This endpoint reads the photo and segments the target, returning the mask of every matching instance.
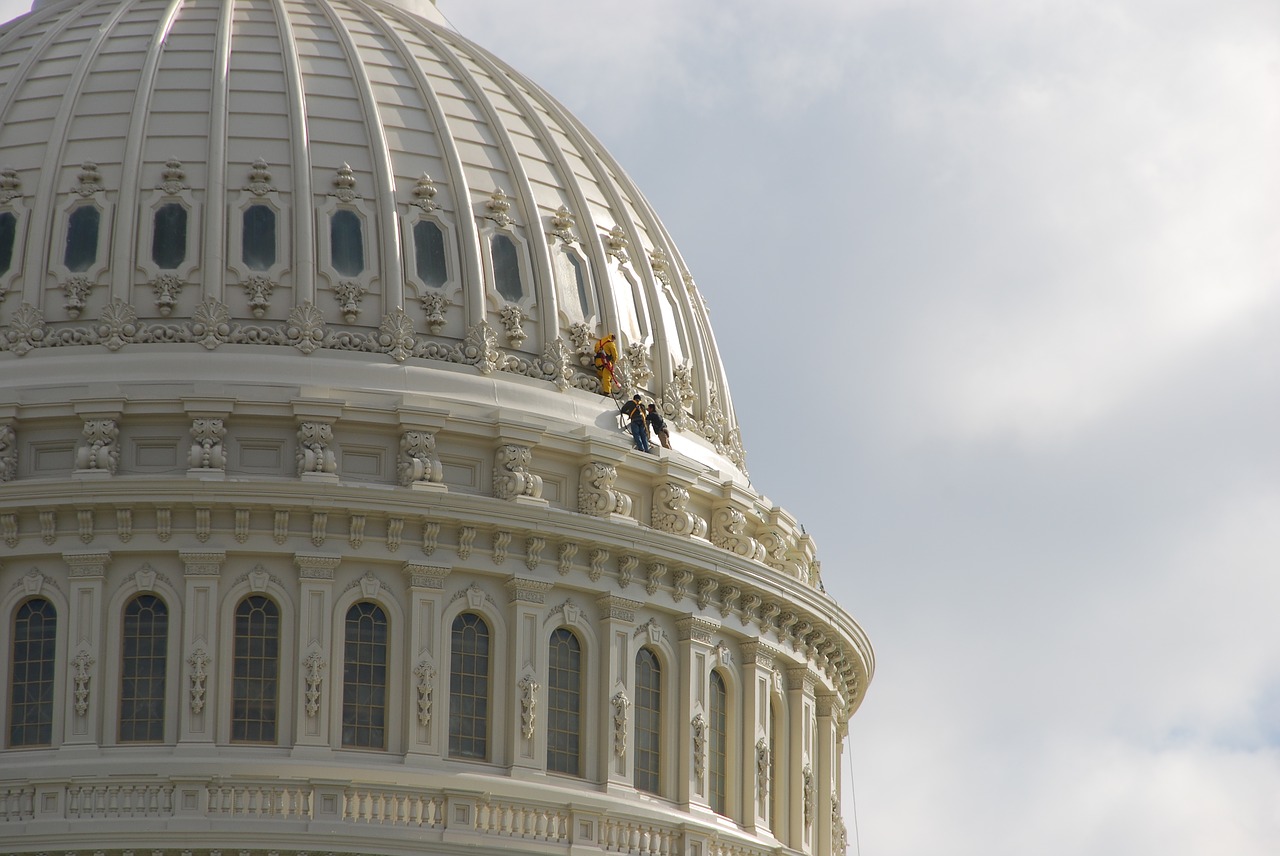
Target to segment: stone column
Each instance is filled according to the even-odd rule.
[[[341,560],[340,556],[329,554],[294,554],[299,573],[299,609],[297,655],[299,659],[295,696],[301,702],[295,706],[296,746],[330,746],[329,729],[333,681],[341,674],[341,653],[335,659],[335,648],[332,638],[334,573]],[[287,646],[281,654],[288,656]]]
[[[634,640],[635,611],[644,605],[640,602],[606,594],[596,600],[599,611],[599,637],[603,646],[600,679],[601,690],[597,700],[601,707],[598,719],[599,773],[610,790],[633,788],[634,730],[634,683],[635,643],[643,644],[643,640]]]
[[[448,678],[447,663],[441,661],[447,652],[437,652],[437,623],[445,579],[452,568],[407,562],[402,569],[409,585],[408,674],[402,677],[405,686],[412,687],[406,745],[409,756],[438,756],[442,754],[441,722],[447,722],[447,693],[444,689]]]
[[[511,708],[507,714],[512,727],[506,728],[506,756],[515,771],[541,772],[545,770],[545,717],[546,705],[544,688],[546,643],[541,634],[541,617],[544,610],[545,594],[554,585],[549,582],[511,576],[506,585],[509,596],[509,618],[511,630],[509,645],[509,661],[513,666],[510,673],[513,689]]]
[[[712,651],[712,635],[721,625],[718,621],[700,616],[688,615],[676,621],[679,641],[677,688],[678,700],[675,726],[677,741],[677,802],[687,809],[691,806],[709,807],[708,731],[709,709],[708,701]]]
[[[816,789],[814,740],[815,696],[816,676],[805,666],[797,666],[786,670],[786,694],[790,727],[787,737],[785,764],[781,758],[776,766],[780,785],[785,781],[790,798],[789,837],[788,845],[793,849],[816,853],[813,844],[813,826],[816,808]]]
[[[102,739],[99,732],[103,705],[115,703],[116,695],[103,686],[104,659],[110,653],[102,647],[102,599],[105,574],[112,555],[108,551],[64,553],[62,557],[69,567],[68,653],[65,718],[63,745],[96,744]]]
[[[225,551],[180,551],[179,555],[184,564],[183,637],[181,653],[179,704],[179,744],[212,744],[215,739],[218,683],[216,679],[218,630],[219,578],[225,555]]]
[[[825,853],[835,853],[833,830],[836,818],[833,812],[833,803],[838,812],[839,775],[837,737],[840,702],[838,695],[824,692],[816,695],[817,732],[815,736],[817,755],[814,774],[816,793],[816,804],[812,837],[815,851]]]

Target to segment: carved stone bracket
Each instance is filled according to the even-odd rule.
[[[85,421],[83,431],[84,440],[78,448],[76,455],[76,469],[81,472],[94,471],[114,475],[118,467],[120,454],[118,443],[119,431],[116,419],[90,419]]]
[[[442,465],[436,454],[436,440],[433,432],[422,430],[404,431],[400,437],[399,449],[398,478],[400,485],[408,487],[419,485],[444,490]]]
[[[223,440],[227,431],[221,418],[195,418],[192,423],[192,443],[189,459],[190,469],[225,470],[227,460]]]
[[[493,482],[493,492],[495,497],[508,501],[513,501],[522,497],[540,499],[542,491],[542,478],[530,472],[532,453],[529,447],[512,444],[503,444],[496,449]]]
[[[301,422],[297,431],[298,449],[296,456],[298,476],[310,473],[334,474],[337,470],[337,462],[334,453],[330,448],[333,438],[331,424],[324,422],[309,422]]]
[[[616,467],[605,462],[593,461],[581,467],[579,483],[579,496],[578,509],[580,513],[596,517],[607,517],[612,515],[629,516],[632,508],[632,498],[612,487],[618,476]]]
[[[652,524],[655,529],[679,535],[699,537],[705,537],[707,533],[707,522],[700,517],[686,510],[690,497],[689,491],[684,487],[670,482],[659,485],[654,489],[651,517]]]

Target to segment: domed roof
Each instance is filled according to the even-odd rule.
[[[183,342],[223,351],[245,345],[339,352],[419,367],[472,366],[497,387],[494,399],[538,381],[561,392],[600,390],[592,364],[595,340],[609,331],[618,334],[622,385],[655,399],[686,439],[680,450],[729,473],[743,468],[743,454],[729,393],[701,295],[668,233],[635,185],[592,135],[540,87],[407,1],[268,2],[87,0],[38,6],[0,32],[0,349],[24,357],[50,347],[104,346],[112,352]]]

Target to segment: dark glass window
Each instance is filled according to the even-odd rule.
[[[719,672],[713,671],[710,676],[709,732],[709,800],[712,810],[720,814],[726,814],[727,756],[728,735],[727,730],[727,692],[725,682]]]
[[[268,205],[252,205],[244,210],[242,221],[242,260],[246,267],[255,271],[266,271],[276,263],[276,212]]]
[[[449,753],[451,757],[487,760],[488,717],[490,674],[490,649],[491,637],[488,625],[480,616],[473,613],[463,613],[455,619],[452,626],[451,647],[449,737]]]
[[[635,739],[634,786],[639,790],[658,794],[660,764],[661,669],[656,655],[649,648],[643,648],[638,652],[636,660]]]
[[[495,287],[499,294],[511,302],[519,301],[524,294],[522,285],[516,244],[508,235],[496,234],[491,237],[491,248],[495,282]]]
[[[236,742],[271,743],[276,742],[280,641],[280,618],[278,606],[265,596],[253,595],[239,602],[235,613],[231,726],[231,739]]]
[[[342,746],[349,747],[385,748],[388,662],[388,623],[384,611],[374,603],[362,602],[354,605],[347,611],[344,662]]]
[[[335,271],[344,276],[356,276],[362,273],[365,268],[361,218],[354,212],[346,209],[335,211],[331,217],[331,233],[330,237],[331,263]]]
[[[576,254],[571,252],[566,252],[566,256],[574,276],[577,295],[583,317],[588,319],[591,314],[590,304],[588,299],[586,274],[582,260],[578,258]]]
[[[125,607],[122,638],[123,645],[118,737],[120,742],[161,742],[164,737],[164,727],[168,624],[167,606],[157,597],[148,593],[133,598]]]
[[[11,268],[16,239],[16,216],[10,212],[0,212],[0,276],[8,273]]]
[[[96,262],[98,245],[100,218],[100,211],[92,206],[83,206],[73,211],[69,216],[67,237],[63,263],[70,272],[85,272]]]
[[[447,280],[447,267],[443,232],[436,223],[421,219],[413,226],[417,275],[426,285],[437,288],[443,286]]]
[[[19,605],[14,615],[9,715],[9,747],[48,746],[52,741],[56,623],[56,610],[51,602],[43,598],[34,598]]]
[[[548,668],[548,684],[547,767],[549,771],[564,773],[576,776],[581,775],[580,749],[581,721],[582,653],[578,637],[568,629],[560,628],[552,633],[549,645]]]
[[[179,203],[168,203],[155,210],[152,250],[152,259],[158,268],[171,270],[177,268],[185,259],[187,236],[187,209]]]

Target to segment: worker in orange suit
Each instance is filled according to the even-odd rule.
[[[616,380],[614,373],[614,365],[619,356],[614,333],[610,333],[597,341],[595,349],[594,364],[599,377],[603,394],[611,397]]]

